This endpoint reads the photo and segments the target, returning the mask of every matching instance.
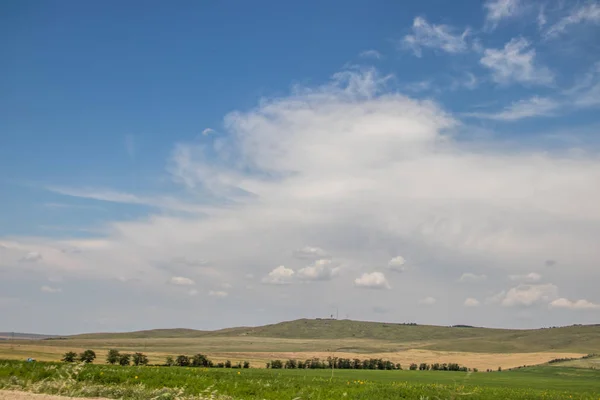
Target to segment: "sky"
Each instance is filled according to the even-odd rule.
[[[0,330],[57,334],[178,327],[209,329],[331,316],[361,320],[526,328],[600,322],[600,19],[599,1],[486,0],[481,2],[413,1],[176,1],[29,1],[0,3],[0,279]]]

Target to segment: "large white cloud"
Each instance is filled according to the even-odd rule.
[[[297,87],[289,96],[261,101],[254,109],[229,113],[219,133],[176,144],[167,164],[172,181],[187,189],[184,197],[166,193],[155,197],[77,188],[63,193],[106,201],[149,205],[159,210],[139,219],[107,223],[95,238],[62,240],[36,237],[2,238],[0,269],[17,280],[32,272],[45,278],[48,274],[120,285],[126,282],[170,299],[180,295],[178,289],[166,284],[172,277],[185,277],[197,284],[193,288],[203,294],[227,281],[241,290],[229,293],[228,302],[243,295],[241,306],[262,309],[286,305],[298,317],[321,307],[311,303],[312,294],[323,292],[308,277],[332,277],[332,270],[309,265],[304,260],[327,259],[329,253],[349,272],[326,282],[330,303],[343,303],[347,308],[373,310],[375,299],[356,296],[353,279],[380,287],[394,287],[377,295],[394,294],[394,311],[400,317],[424,293],[437,293],[442,289],[464,300],[464,285],[451,285],[465,269],[488,275],[528,274],[532,267],[552,258],[569,269],[554,268],[552,281],[567,285],[575,281],[595,281],[600,251],[594,240],[600,235],[600,162],[596,154],[531,150],[460,140],[467,127],[434,102],[417,100],[388,89],[388,78],[372,70],[349,70],[335,75],[329,84],[312,88]],[[419,264],[418,273],[385,277],[371,274],[372,266],[383,266],[399,254]],[[548,294],[536,294],[536,289],[518,287],[505,294],[504,305],[532,304]],[[245,276],[264,277],[263,283],[281,284],[304,280],[306,284],[281,287],[264,285],[257,291]],[[32,251],[44,255],[40,260],[26,263],[19,261]],[[592,292],[580,294],[594,302],[600,301]],[[502,290],[489,278],[490,290]],[[223,309],[207,310],[221,316]]]

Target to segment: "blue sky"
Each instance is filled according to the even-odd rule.
[[[181,325],[181,318],[209,298],[210,304],[189,327],[211,328],[327,314],[323,309],[341,307],[352,318],[509,326],[534,326],[597,321],[600,298],[589,282],[600,277],[592,237],[600,233],[598,137],[600,126],[600,3],[593,1],[539,1],[499,0],[451,4],[442,0],[413,2],[228,2],[13,2],[0,5],[0,73],[0,305],[10,311],[0,330],[65,331],[118,330]],[[85,320],[57,322],[46,316],[33,323],[18,310],[29,310],[36,315],[86,315]],[[288,297],[296,291],[320,293],[328,289],[322,300],[298,304]],[[90,289],[115,293],[112,305],[93,295],[78,301]],[[131,318],[151,306],[154,319]]]

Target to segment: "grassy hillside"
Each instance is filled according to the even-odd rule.
[[[182,340],[181,344],[219,342],[226,339],[230,346],[238,351],[250,351],[260,343],[272,343],[267,348],[260,346],[262,350],[277,350],[300,351],[306,346],[315,349],[319,348],[327,349],[334,348],[338,351],[361,352],[381,351],[385,348],[395,352],[410,348],[419,348],[432,350],[489,353],[501,353],[559,351],[581,353],[600,353],[600,325],[574,326],[546,329],[523,330],[470,327],[454,327],[423,325],[413,325],[344,320],[301,319],[263,326],[231,328],[214,331],[204,331],[189,329],[161,329],[122,333],[97,333],[71,336],[66,339],[70,341],[91,340],[97,341],[136,340],[140,339],[160,341],[151,345],[170,345],[172,340]],[[48,342],[58,340],[49,338]]]

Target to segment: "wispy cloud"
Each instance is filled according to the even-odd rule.
[[[513,17],[520,12],[520,0],[489,0],[484,4],[484,8],[486,11],[485,26],[487,30],[492,30],[496,28],[501,20]]]
[[[586,4],[578,6],[571,9],[568,14],[552,25],[545,31],[544,36],[549,39],[557,37],[564,33],[570,26],[586,23],[600,24],[600,4],[596,2],[589,2]]]
[[[186,212],[203,212],[207,208],[199,205],[183,202],[172,197],[161,196],[155,197],[141,196],[131,193],[115,191],[110,189],[94,188],[75,188],[55,186],[45,186],[47,190],[67,196],[90,199],[101,201],[117,203],[141,205]]]
[[[363,58],[381,59],[383,56],[379,51],[372,49],[371,50],[367,50],[360,53],[359,56]]]
[[[423,17],[416,17],[413,22],[412,29],[413,33],[404,37],[402,41],[403,47],[412,50],[417,57],[422,57],[422,48],[430,48],[440,50],[449,53],[459,53],[468,51],[468,46],[466,39],[469,34],[468,28],[459,34],[454,32],[454,29],[446,25],[437,25],[428,23]]]
[[[514,121],[526,118],[545,116],[553,116],[561,106],[561,103],[555,100],[548,98],[535,96],[528,99],[516,101],[502,111],[493,113],[480,112],[464,113],[463,115],[470,117],[503,121]]]
[[[62,289],[44,285],[44,286],[41,287],[40,290],[45,293],[50,293],[52,294],[57,293],[61,293],[62,291]]]
[[[520,83],[525,84],[548,85],[554,82],[554,75],[547,67],[539,65],[536,61],[536,51],[530,47],[530,43],[525,38],[514,38],[501,49],[485,49],[484,54],[480,61],[483,66],[491,70],[493,80],[500,84]]]

